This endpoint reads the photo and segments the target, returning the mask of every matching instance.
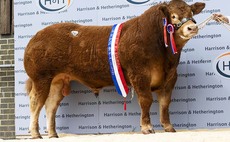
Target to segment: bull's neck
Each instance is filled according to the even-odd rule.
[[[176,42],[177,53],[175,54],[173,54],[171,47],[168,47],[167,49],[167,53],[168,59],[171,63],[173,65],[177,66],[179,63],[181,53],[183,48],[187,42],[189,40],[181,38],[179,35],[175,34],[174,33],[175,44]]]
[[[164,42],[163,36],[164,36],[163,32],[163,28],[162,21],[163,17],[154,17],[156,18],[152,19],[151,15],[143,15],[136,18],[132,19],[124,23],[123,30],[122,28],[123,33],[124,33],[129,30],[129,27],[135,28],[137,34],[141,35],[141,37],[139,37],[143,43],[156,44],[151,42],[156,40],[156,37],[160,46],[159,48],[163,48],[161,49],[165,51],[161,51],[163,52],[166,51],[164,56],[168,56],[166,57],[172,66],[177,65],[178,65],[180,57],[181,52],[183,47],[187,42],[189,40],[185,40],[183,39],[179,36],[175,34],[174,37],[178,53],[173,55],[171,47],[165,47]],[[151,36],[154,35],[158,35],[157,37],[155,36]],[[168,38],[169,40],[169,35]],[[154,38],[155,38],[155,39],[151,39]]]
[[[177,48],[178,52],[181,52],[182,50],[182,49],[188,41],[188,39],[184,39],[180,36],[178,34],[174,34],[174,37]]]

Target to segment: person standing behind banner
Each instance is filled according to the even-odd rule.
[[[213,19],[218,22],[224,21],[224,22],[229,23],[230,19],[230,16],[225,16],[221,14],[213,14],[214,18]],[[220,20],[221,20],[222,21],[220,21]]]

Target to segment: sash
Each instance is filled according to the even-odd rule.
[[[122,24],[117,24],[112,27],[112,30],[109,37],[108,46],[108,55],[110,68],[110,72],[112,77],[113,82],[119,95],[126,97],[129,91],[123,74],[122,69],[120,65],[118,54],[118,45],[121,31],[122,27]]]

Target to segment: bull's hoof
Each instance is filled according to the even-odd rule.
[[[176,132],[176,130],[172,127],[168,128],[165,128],[165,132]]]
[[[41,135],[39,136],[35,136],[30,139],[43,139]]]
[[[59,138],[59,136],[55,135],[57,136],[51,136],[48,138]]]
[[[60,137],[56,134],[49,136],[49,138],[58,138]]]
[[[156,132],[152,129],[153,130],[142,130],[142,133],[145,134],[151,134]]]

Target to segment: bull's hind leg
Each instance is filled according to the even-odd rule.
[[[43,107],[49,93],[49,89],[51,81],[45,80],[40,80],[38,81],[33,83],[32,89],[29,95],[30,97],[30,111],[31,115],[30,120],[30,128],[29,128],[32,138],[36,139],[37,138],[42,138],[39,132],[39,126],[38,121],[40,112],[42,108]]]
[[[70,89],[69,79],[67,78],[63,78],[65,79],[60,79],[58,80],[54,79],[51,85],[50,92],[45,104],[46,113],[47,117],[47,129],[49,138],[58,138],[58,136],[56,130],[56,126],[55,119],[56,113],[61,101],[63,100],[64,96],[69,95]]]
[[[163,93],[157,92],[157,95],[159,103],[160,120],[161,123],[164,128],[165,131],[168,132],[176,132],[171,123],[170,122],[169,111],[169,107],[171,100],[171,93]]]
[[[55,118],[58,107],[61,101],[64,97],[61,92],[61,90],[62,84],[60,84],[56,82],[57,83],[52,83],[49,95],[46,101],[45,105],[46,113],[47,125],[47,129],[49,138],[58,138],[58,136],[56,130],[56,123]]]
[[[132,84],[137,94],[138,98],[138,102],[141,108],[141,116],[140,120],[141,130],[143,134],[147,134],[154,133],[153,127],[151,123],[150,114],[150,108],[152,104],[153,100],[152,94],[151,91],[150,82],[148,81],[149,79],[142,76],[143,77],[138,77],[133,80],[131,80],[131,84]]]

